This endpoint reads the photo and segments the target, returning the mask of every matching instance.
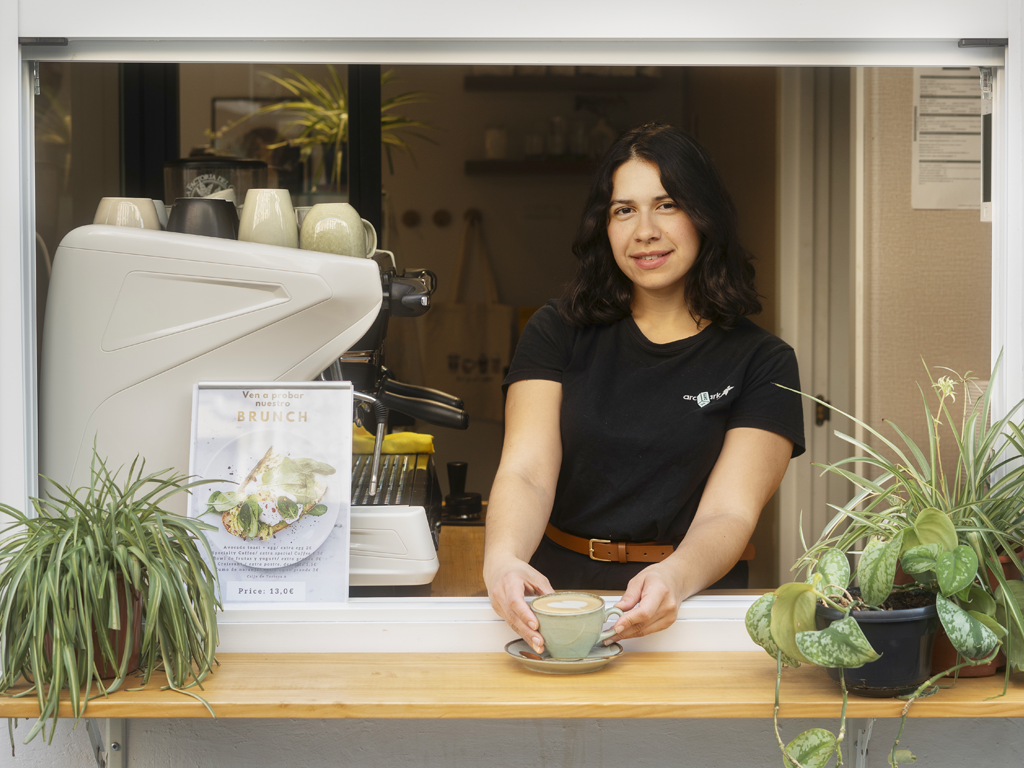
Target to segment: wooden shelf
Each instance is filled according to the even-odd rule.
[[[468,92],[536,92],[540,91],[581,93],[588,92],[644,92],[653,90],[659,82],[658,78],[639,76],[591,76],[585,75],[563,76],[546,75],[532,76],[506,76],[466,75],[464,81],[464,90]]]
[[[470,175],[591,175],[595,169],[596,161],[589,159],[561,158],[540,158],[520,160],[466,160],[465,165],[465,174]]]
[[[205,697],[219,718],[697,718],[772,718],[776,664],[763,652],[674,653],[626,653],[598,672],[571,676],[543,675],[526,669],[504,653],[463,654],[223,654],[220,665],[197,693]],[[956,686],[915,702],[910,717],[1024,717],[1024,679],[1016,674],[1007,696],[985,701],[1002,691],[1002,677],[958,681]],[[165,681],[155,674],[149,686],[139,691],[122,690],[107,699],[99,698],[88,704],[87,716],[99,718],[207,718],[210,714],[192,698],[159,688]],[[842,705],[839,690],[822,669],[807,666],[783,672],[780,716],[784,718],[837,718]],[[899,717],[904,701],[850,697],[849,718]],[[35,698],[0,698],[0,717],[38,717]],[[62,716],[71,716],[66,702],[61,709]]]

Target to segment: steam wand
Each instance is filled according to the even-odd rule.
[[[370,485],[368,490],[369,496],[375,496],[377,491],[378,476],[383,439],[385,434],[388,411],[387,407],[375,397],[358,391],[353,391],[354,398],[372,405],[377,425],[374,444],[374,449]]]

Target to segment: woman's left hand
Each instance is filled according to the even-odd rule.
[[[679,578],[668,561],[649,566],[630,580],[622,597],[616,605],[624,611],[623,616],[613,625],[617,634],[605,642],[607,644],[624,639],[644,636],[670,627],[676,620],[683,596]]]

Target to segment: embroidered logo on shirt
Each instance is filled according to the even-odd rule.
[[[705,391],[696,396],[692,395],[684,395],[683,400],[696,400],[699,407],[703,408],[710,404],[712,400],[720,399],[726,396],[734,388],[732,385],[728,385],[723,391],[712,395]]]

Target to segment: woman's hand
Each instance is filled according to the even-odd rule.
[[[630,580],[622,597],[616,605],[624,612],[614,625],[616,635],[605,641],[605,645],[624,639],[644,636],[670,627],[676,620],[680,604],[684,597],[679,576],[667,561],[649,566]]]
[[[513,559],[490,570],[493,576],[486,580],[490,600],[493,608],[509,625],[517,633],[532,646],[538,654],[543,652],[544,646],[543,639],[540,634],[538,621],[525,600],[525,596],[535,596],[549,593],[553,591],[547,578],[523,560]]]

